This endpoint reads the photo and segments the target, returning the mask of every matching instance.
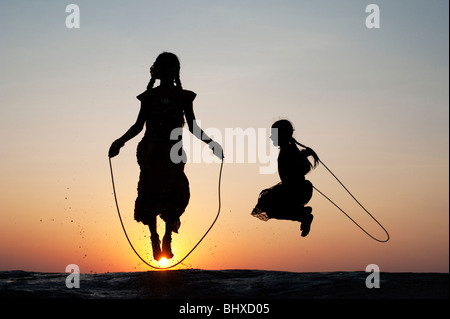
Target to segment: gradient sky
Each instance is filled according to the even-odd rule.
[[[198,93],[193,107],[204,129],[215,128],[224,133],[227,128],[267,128],[279,118],[288,118],[294,125],[296,138],[314,149],[326,164],[390,232],[391,240],[384,245],[371,240],[319,194],[315,193],[310,203],[315,219],[309,236],[301,239],[298,223],[274,220],[263,222],[250,216],[260,191],[279,182],[278,174],[259,174],[260,163],[226,163],[223,170],[221,215],[215,227],[194,253],[178,268],[283,270],[300,272],[365,270],[367,264],[377,264],[383,272],[449,272],[449,266],[449,31],[448,0],[312,1],[136,1],[74,1],[80,8],[80,29],[66,29],[66,1],[0,1],[0,8],[0,215],[0,270],[15,269],[64,272],[67,264],[78,264],[82,272],[135,271],[148,270],[129,247],[120,227],[113,198],[107,156],[109,145],[133,124],[139,110],[139,102],[135,97],[144,90],[149,79],[149,67],[160,52],[169,51],[180,56],[182,86]],[[191,201],[183,217],[180,232],[172,238],[176,261],[191,249],[213,221],[217,210],[217,183],[219,164],[189,163],[186,167],[191,189]],[[151,256],[148,230],[132,218],[139,170],[134,153],[141,135],[128,143],[113,161],[120,207],[131,239],[144,256]],[[322,166],[307,175],[314,185],[338,203],[374,235],[384,239],[384,233],[351,200]],[[381,28],[366,29],[366,6],[374,2],[380,6]]]

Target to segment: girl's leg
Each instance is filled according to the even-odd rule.
[[[309,233],[311,228],[311,224],[313,220],[313,215],[311,214],[312,210],[312,208],[308,206],[305,206],[299,211],[286,212],[277,214],[276,219],[281,220],[287,220],[299,222],[301,223],[300,228],[301,232],[302,231],[301,235],[302,237],[306,237]]]
[[[311,228],[311,224],[314,216],[311,214],[312,210],[312,208],[308,206],[305,206],[303,210],[303,214],[301,222],[300,230],[302,231],[301,235],[302,237],[306,237],[309,233]]]
[[[302,222],[305,220],[306,216],[310,214],[312,210],[310,207],[303,207],[299,209],[297,208],[291,211],[278,212],[273,218],[280,220],[286,220],[298,222]]]
[[[171,237],[174,225],[174,221],[168,220],[167,222],[166,220],[166,225],[165,234],[163,238],[162,248],[164,257],[168,259],[170,259],[174,256],[171,249],[171,245],[172,237]]]
[[[292,214],[289,213],[285,214],[277,214],[277,216],[276,217],[272,217],[278,220],[286,220],[290,221],[301,222],[301,220],[299,216],[295,214]]]
[[[157,232],[157,223],[156,216],[153,216],[149,224],[149,231],[150,229],[152,247],[153,255],[154,259],[158,261],[161,259],[162,255],[160,245],[161,244],[158,233]]]

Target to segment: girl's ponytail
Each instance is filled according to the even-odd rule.
[[[293,137],[292,138],[293,142],[294,142],[298,145],[306,149],[310,154],[313,158],[314,161],[313,162],[310,167],[312,169],[316,168],[320,161],[319,157],[318,156],[315,152],[315,151],[308,147],[304,145],[299,142]]]
[[[181,91],[182,89],[182,85],[180,79],[179,72],[178,74],[175,78],[175,83],[178,89],[179,88]]]

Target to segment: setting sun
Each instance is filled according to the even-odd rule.
[[[164,257],[159,260],[159,265],[162,267],[166,267],[168,263],[168,259],[167,259]]]

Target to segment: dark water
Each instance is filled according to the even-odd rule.
[[[248,270],[229,270],[213,271],[189,269],[191,270],[181,270],[117,273],[93,274],[80,274],[80,288],[66,288],[66,279],[69,273],[44,273],[20,271],[0,271],[0,298],[37,298],[48,299],[53,298],[116,299],[168,299],[189,300],[212,299],[228,299],[232,300],[249,299],[352,299],[449,299],[449,274],[435,273],[380,273],[380,288],[366,288],[366,278],[370,273],[360,272],[295,273],[291,272]]]

